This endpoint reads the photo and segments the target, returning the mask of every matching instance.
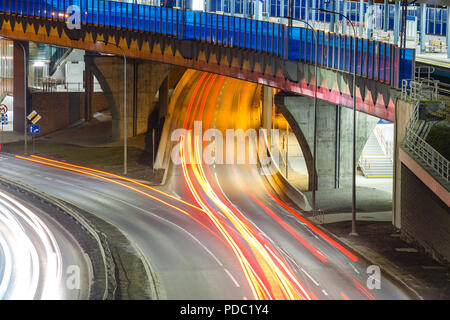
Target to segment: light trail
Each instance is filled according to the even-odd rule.
[[[3,264],[4,268],[3,276],[0,280],[0,300],[7,299],[15,300],[46,299],[55,299],[62,298],[61,282],[62,274],[62,255],[52,232],[40,218],[28,208],[12,197],[0,191],[0,245],[4,254]]]
[[[200,91],[200,95],[192,94],[183,124],[183,128],[189,130],[187,136],[181,136],[180,144],[181,163],[184,177],[191,193],[198,204],[204,211],[220,233],[226,240],[233,251],[242,269],[253,294],[256,299],[310,299],[308,294],[282,260],[266,249],[270,245],[260,237],[258,232],[254,230],[242,215],[235,214],[236,208],[231,209],[229,204],[224,203],[215,192],[206,177],[203,167],[199,137],[192,137],[191,132],[192,124],[195,118],[196,110],[200,111],[196,114],[202,114],[204,109],[208,93],[212,89],[210,84]],[[224,225],[225,221],[221,220],[222,213],[238,233],[239,237],[245,242],[245,246],[240,246],[240,241],[231,234]],[[247,248],[251,251],[254,259],[250,259]],[[193,93],[197,92],[201,82],[200,80]],[[224,77],[219,80],[220,87]],[[194,107],[194,98],[198,99]]]
[[[219,237],[217,237],[216,233],[203,223],[196,218],[191,215],[190,213],[183,209],[167,202],[157,197],[138,189],[123,183],[95,174],[88,172],[83,171],[84,170],[89,171],[99,171],[97,170],[84,167],[82,171],[73,167],[79,167],[77,166],[65,164],[61,165],[45,162],[49,160],[54,162],[54,160],[47,159],[44,161],[38,160],[16,155],[15,157],[19,159],[60,169],[77,173],[95,178],[111,183],[115,184],[133,191],[158,202],[183,214],[191,218],[202,226],[221,241],[224,241]],[[141,184],[130,179],[129,183],[130,182],[134,182],[137,184],[141,185]],[[199,208],[191,205],[191,207]]]

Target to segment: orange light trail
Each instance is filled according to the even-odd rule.
[[[169,203],[152,195],[142,191],[133,187],[117,181],[91,173],[76,169],[72,168],[45,162],[43,161],[28,158],[16,155],[15,157],[19,159],[52,167],[74,172],[78,173],[99,179],[115,184],[133,191],[152,199],[166,206],[176,210],[189,217],[201,225],[218,239],[223,242],[223,239],[217,236],[216,233],[203,223],[183,209]]]
[[[246,279],[255,298],[260,299],[310,299],[309,295],[295,278],[283,261],[267,249],[268,244],[263,244],[262,240],[256,235],[260,234],[251,227],[246,220],[234,214],[235,208],[228,207],[218,196],[207,179],[203,169],[199,137],[195,137],[193,142],[191,138],[191,131],[188,131],[187,137],[181,136],[180,141],[181,165],[188,188],[196,201],[229,244],[238,260]],[[192,113],[191,111],[197,94],[192,95],[188,105],[188,110],[184,122],[184,129],[190,129],[195,117],[196,110],[201,110],[197,113],[201,115],[211,88],[210,82],[199,96]],[[233,238],[219,218],[224,215],[252,251],[257,263],[253,268],[251,264],[251,260],[245,249],[238,245],[239,241]],[[210,199],[219,210],[215,209],[205,200]],[[217,98],[216,89],[213,95],[213,101]],[[223,76],[217,82],[222,86]],[[206,195],[206,199],[201,197],[202,192]],[[196,86],[194,92],[199,91]],[[200,100],[200,109],[197,108]],[[190,160],[190,166],[186,165]]]

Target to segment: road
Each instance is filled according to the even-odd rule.
[[[58,299],[87,299],[89,291],[89,281],[88,268],[82,251],[77,242],[67,230],[44,212],[25,201],[5,192],[0,189],[0,300]],[[68,277],[74,274],[70,266],[77,266],[82,276],[78,279]],[[69,279],[69,286],[65,285]]]
[[[367,288],[369,263],[356,256],[306,220],[294,206],[268,184],[257,163],[231,161],[227,164],[208,164],[201,160],[203,152],[208,150],[214,159],[220,159],[220,148],[207,149],[208,142],[203,142],[193,133],[194,121],[202,121],[203,129],[214,128],[221,132],[234,128],[248,129],[260,127],[259,85],[217,75],[188,70],[172,95],[169,111],[173,115],[166,125],[168,129],[185,128],[186,132],[176,139],[181,142],[173,153],[171,143],[166,146],[179,162],[171,165],[166,185],[159,188],[152,188],[121,177],[40,158],[20,158],[5,157],[1,163],[0,174],[23,182],[93,213],[120,228],[139,249],[157,276],[157,298],[164,299],[407,299],[406,293],[383,274],[379,280],[380,289]],[[247,144],[239,147],[236,156],[256,157],[256,149]],[[228,143],[222,151],[224,155],[232,148]]]

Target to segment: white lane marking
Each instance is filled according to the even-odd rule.
[[[232,280],[236,286],[236,287],[240,287],[240,285],[229,271],[228,269],[224,268],[225,271]]]
[[[319,283],[313,278],[312,277],[312,276],[308,274],[310,273],[307,273],[304,269],[300,267],[300,269],[313,283],[317,286],[319,286]]]
[[[222,194],[230,204],[232,204],[237,210],[237,207],[228,197],[223,190],[220,183],[219,184],[219,180],[216,172],[214,173],[216,180],[217,184]]]
[[[361,274],[360,273],[355,266],[351,263],[349,263],[349,264],[357,274]]]
[[[328,293],[324,290],[322,289],[323,294],[327,296],[328,296]]]

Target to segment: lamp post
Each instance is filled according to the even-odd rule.
[[[124,80],[123,97],[123,111],[124,119],[123,128],[124,134],[123,132],[124,137],[123,150],[123,164],[124,168],[123,169],[124,175],[127,175],[127,78],[126,80],[127,74],[127,60],[126,55],[123,49],[119,46],[114,43],[112,43],[102,40],[104,41],[97,41],[106,44],[107,45],[111,44],[115,46],[122,52],[124,60],[124,64],[123,69],[124,71],[123,76]]]
[[[350,235],[353,236],[357,236],[356,227],[356,42],[356,30],[354,25],[352,21],[345,15],[339,12],[333,11],[328,10],[320,8],[312,8],[312,10],[316,10],[332,14],[337,14],[346,19],[350,23],[353,30],[354,37],[353,52],[353,88],[352,92],[353,98],[353,149],[352,172],[352,229]]]
[[[303,23],[311,29],[315,39],[315,77],[314,100],[314,127],[313,150],[313,173],[312,204],[312,208],[313,212],[316,211],[316,200],[317,178],[316,169],[317,143],[317,106],[318,98],[317,100],[318,80],[318,39],[317,30],[307,21],[295,18],[292,17],[292,9],[293,1],[289,1],[288,14],[288,25],[290,29],[292,26],[292,19]]]
[[[0,36],[2,40],[8,40],[13,41],[13,42],[18,44],[22,48],[24,55],[24,155],[27,155],[28,151],[27,144],[27,55],[26,50],[22,43],[18,42],[13,39],[4,36]]]

